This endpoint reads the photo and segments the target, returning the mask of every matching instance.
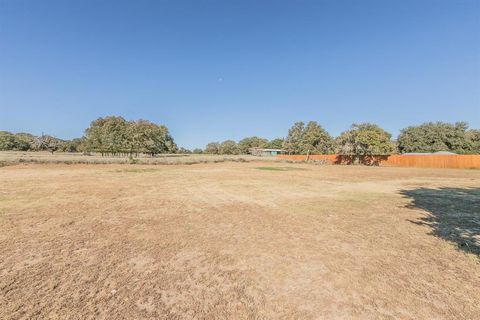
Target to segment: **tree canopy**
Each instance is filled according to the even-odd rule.
[[[145,153],[153,155],[163,153],[175,153],[178,149],[166,127],[162,125],[158,125],[146,120],[127,121],[121,117],[110,116],[103,118],[99,118],[91,123],[90,127],[86,129],[85,133],[86,149],[89,151],[94,151],[113,154],[124,153]]]
[[[212,154],[223,154],[227,155],[232,154],[248,154],[250,148],[273,148],[277,149],[282,147],[283,139],[274,139],[270,142],[268,139],[262,138],[255,136],[251,136],[253,137],[248,137],[241,140],[237,143],[233,140],[228,140],[221,142],[214,142],[208,143],[203,153]]]
[[[19,150],[18,147],[18,142],[14,134],[11,133],[6,131],[0,131],[0,150],[4,151],[9,150]]]
[[[360,156],[365,155],[369,156],[374,155],[387,155],[393,152],[394,149],[391,140],[391,134],[382,129],[378,125],[367,123],[363,123],[361,124],[353,124],[349,130],[345,131],[336,139],[337,153],[343,155]]]
[[[468,131],[467,131],[466,135],[468,140],[470,141],[472,150],[472,153],[480,154],[480,130],[476,129],[472,129]]]
[[[36,151],[47,150],[53,153],[55,151],[59,150],[63,151],[67,151],[68,141],[62,140],[49,135],[43,135],[39,137],[26,133],[19,133],[15,134],[5,131],[0,131],[0,150],[5,151],[9,150],[16,151]]]
[[[220,143],[218,142],[211,142],[209,143],[208,143],[205,149],[204,153],[209,154],[219,154],[220,150]]]
[[[333,152],[334,140],[316,121],[311,121],[306,125],[302,122],[297,122],[289,129],[288,134],[283,144],[283,148],[289,153],[296,154],[305,154],[309,153],[314,154],[328,154]]]
[[[251,136],[253,137],[248,137],[243,139],[239,141],[238,145],[239,153],[243,154],[247,154],[250,148],[258,147],[259,148],[264,148],[268,146],[269,141],[266,139],[255,136]]]
[[[457,153],[468,153],[475,152],[475,134],[467,134],[468,124],[464,122],[458,122],[454,124],[441,122],[430,122],[415,126],[410,126],[402,130],[399,135],[397,140],[399,153],[426,152],[450,151]]]
[[[275,149],[282,149],[283,147],[284,139],[282,138],[276,138],[272,140],[267,143],[266,148]]]
[[[239,149],[236,142],[232,140],[226,140],[221,143],[219,147],[219,154],[231,155],[238,154],[239,154]]]

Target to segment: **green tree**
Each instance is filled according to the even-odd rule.
[[[366,123],[360,124],[353,124],[350,129],[340,134],[340,136],[336,138],[337,152],[342,155],[354,156],[357,161],[359,156],[375,156],[392,154],[393,148],[391,140],[391,134],[374,124]]]
[[[311,121],[306,125],[302,122],[296,122],[289,130],[288,135],[283,144],[283,148],[290,154],[328,154],[333,152],[334,142],[333,138],[315,121]]]
[[[85,139],[83,138],[76,138],[74,139],[65,141],[63,147],[61,151],[66,152],[82,152],[86,151],[85,148]]]
[[[239,152],[239,149],[236,142],[232,140],[226,140],[221,143],[219,147],[219,154],[231,155],[240,153]]]
[[[85,148],[89,151],[94,151],[111,154],[126,153],[132,154],[145,153],[152,155],[163,153],[176,153],[177,147],[167,128],[162,125],[158,125],[146,120],[127,121],[121,117],[110,116],[103,118],[99,118],[91,123],[90,127],[85,130]]]
[[[34,151],[35,149],[35,144],[36,138],[34,135],[27,133],[17,133],[15,135],[17,147],[17,150],[24,151]]]
[[[275,149],[279,149],[283,148],[284,139],[280,138],[276,138],[268,142],[268,145],[267,143],[266,148]]]
[[[203,150],[199,148],[195,148],[193,151],[194,154],[202,154],[203,152]]]
[[[177,147],[169,133],[167,128],[162,125],[158,125],[146,120],[139,120],[135,121],[130,121],[128,124],[125,144],[128,148],[130,154],[135,153],[146,153],[152,155],[164,153],[173,153],[177,152]]]
[[[468,139],[471,146],[471,152],[476,154],[480,154],[480,130],[478,129],[472,129],[468,131],[467,132],[467,139]]]
[[[103,128],[107,120],[106,118],[99,118],[91,122],[90,126],[85,130],[86,147],[88,151],[92,151],[104,153],[106,148],[104,140],[105,140],[103,132]]]
[[[248,154],[250,148],[254,148],[256,147],[260,148],[264,148],[268,145],[268,140],[266,139],[255,136],[251,136],[253,137],[248,137],[243,139],[239,141],[238,145],[238,149],[240,154]]]
[[[290,154],[302,154],[304,150],[303,149],[303,136],[305,125],[303,122],[297,122],[289,129],[288,134],[283,144],[283,148]]]
[[[2,151],[6,151],[15,150],[16,146],[16,141],[15,137],[12,133],[5,131],[0,131],[0,150]]]
[[[468,124],[464,122],[458,122],[454,124],[439,122],[430,122],[415,126],[411,126],[401,130],[397,140],[398,149],[400,153],[423,152],[428,152],[449,151],[457,153],[471,153],[473,150],[472,142],[468,138],[467,134]]]
[[[303,133],[302,140],[301,149],[302,147],[302,153],[324,154],[328,154],[333,152],[334,141],[327,131],[322,128],[318,123],[314,121],[310,121],[305,128]]]
[[[148,137],[147,139],[148,124],[141,121],[129,121],[125,129],[126,130],[125,139],[124,146],[125,144],[125,152],[132,156],[133,154],[137,154],[147,152],[147,150],[145,146],[147,142]]]
[[[106,120],[102,128],[103,146],[105,152],[115,155],[125,151],[127,147],[128,131],[127,132],[128,125],[126,120],[121,117],[111,116],[106,118]]]
[[[22,133],[15,134],[5,131],[0,131],[0,150],[8,150],[23,151],[34,150],[34,145],[35,139],[34,135]]]
[[[219,154],[220,150],[220,143],[216,142],[211,142],[209,143],[208,143],[205,149],[205,153],[208,154]]]
[[[89,128],[86,129],[85,134],[87,144],[87,148],[91,151],[95,151],[103,153],[116,154],[120,152],[125,152],[129,147],[127,138],[128,130],[128,123],[123,117],[109,116],[104,118],[99,118],[92,122]]]

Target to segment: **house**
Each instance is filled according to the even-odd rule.
[[[277,154],[281,154],[285,153],[285,150],[281,149],[275,149],[263,148],[255,147],[253,148],[249,148],[248,150],[251,155],[260,156],[276,156]]]

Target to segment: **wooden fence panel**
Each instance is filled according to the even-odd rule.
[[[480,155],[392,155],[388,156],[362,157],[360,162],[367,164],[372,164],[382,166],[411,167],[428,168],[447,168],[470,169],[480,169]],[[333,164],[346,164],[351,163],[351,157],[335,155],[278,155],[277,158],[298,161],[304,161],[311,160],[318,161],[325,160]]]

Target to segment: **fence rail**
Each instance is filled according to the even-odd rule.
[[[447,168],[470,169],[480,169],[480,155],[400,155],[378,156],[363,156],[356,158],[351,156],[335,155],[278,155],[277,158],[282,159],[287,159],[297,161],[326,161],[332,164],[349,164],[353,163],[357,160],[361,163],[371,165],[405,167],[434,168]]]

